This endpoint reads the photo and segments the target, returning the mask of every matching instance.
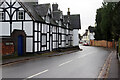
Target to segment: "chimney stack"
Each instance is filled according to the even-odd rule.
[[[67,16],[68,14],[70,17],[70,8],[68,8]]]
[[[58,11],[58,4],[56,3],[57,4],[52,4],[52,7],[53,11]]]

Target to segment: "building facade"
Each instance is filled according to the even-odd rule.
[[[72,47],[73,45],[73,34],[74,28],[70,28],[69,26],[70,22],[65,22],[64,17],[62,13],[63,12],[57,9],[59,8],[54,9],[55,6],[57,5],[58,8],[58,4],[53,4],[52,7],[53,7],[51,10],[51,5],[49,4],[38,4],[38,1],[30,2],[24,2],[24,0],[1,0],[0,5],[0,26],[2,31],[0,34],[0,38],[8,39],[13,40],[15,47],[15,52],[19,55],[23,55],[27,53],[40,53],[46,51],[51,51],[63,48]],[[80,28],[80,24],[79,25],[79,30]],[[77,22],[79,23],[81,22]]]

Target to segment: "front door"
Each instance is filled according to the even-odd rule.
[[[18,56],[22,56],[23,54],[23,36],[19,35],[21,36],[18,36]]]

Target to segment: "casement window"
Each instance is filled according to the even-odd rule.
[[[24,20],[24,11],[18,11],[18,20]]]
[[[0,20],[4,20],[4,16],[5,18],[4,13],[4,12],[0,12]]]

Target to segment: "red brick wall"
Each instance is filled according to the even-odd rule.
[[[14,52],[14,45],[7,45],[6,46],[6,42],[2,42],[1,44],[0,42],[0,46],[3,48],[0,48],[0,54],[2,51],[2,56],[7,55],[12,55]],[[11,43],[12,42],[7,42],[7,43]]]
[[[116,46],[116,41],[115,43],[108,41],[108,42],[104,40],[99,41],[91,40],[90,43],[91,46],[95,46],[106,47],[108,46],[108,48],[113,48],[115,44],[115,48]],[[108,44],[108,45],[107,46],[107,44]]]

